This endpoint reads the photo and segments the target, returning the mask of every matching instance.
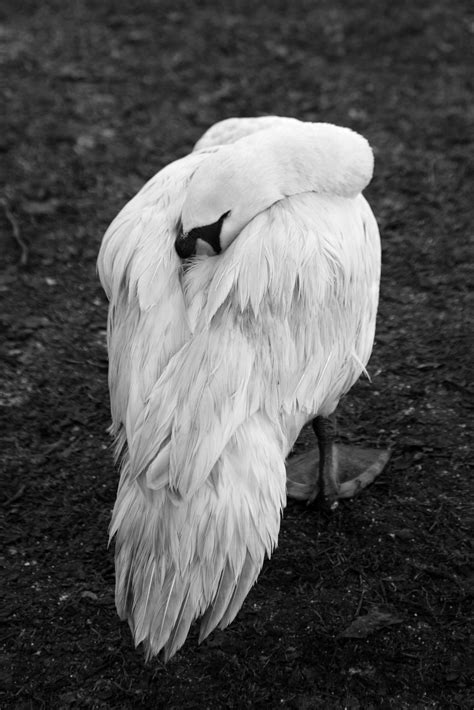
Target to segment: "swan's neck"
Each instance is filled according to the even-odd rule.
[[[182,215],[184,233],[192,229],[214,225],[224,214],[220,236],[220,246],[223,251],[253,218],[276,202],[291,196],[307,192],[323,193],[348,198],[355,198],[371,180],[373,169],[373,156],[369,145],[363,137],[349,129],[322,123],[317,124],[294,122],[298,125],[283,126],[260,131],[240,139],[233,144],[224,146],[204,160],[191,179]]]
[[[255,171],[252,180],[262,186],[273,183],[273,191],[284,197],[305,192],[316,192],[336,195],[349,198],[357,196],[370,182],[373,172],[373,154],[368,142],[361,136],[349,129],[322,123],[316,124],[302,123],[298,129],[283,127],[251,135],[236,144],[242,151],[247,168]]]

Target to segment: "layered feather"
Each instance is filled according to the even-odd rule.
[[[209,154],[202,150],[174,163],[152,179],[115,219],[105,236],[99,258],[99,274],[110,301],[109,324],[110,388],[114,435],[123,454],[121,477],[111,525],[111,536],[116,536],[116,601],[119,614],[130,621],[136,644],[143,642],[149,655],[163,651],[167,659],[183,644],[193,620],[202,615],[201,638],[232,621],[256,579],[265,558],[277,544],[281,512],[285,504],[285,459],[304,423],[318,414],[328,415],[364,370],[373,343],[380,271],[380,251],[377,224],[364,198],[307,192],[282,199],[250,221],[240,235],[219,257],[199,258],[183,270],[174,250],[174,240],[189,180]]]

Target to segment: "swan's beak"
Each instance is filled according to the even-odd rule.
[[[228,213],[226,213],[218,220],[211,224],[194,228],[187,233],[181,227],[175,242],[175,248],[180,258],[185,259],[195,255],[203,255],[212,256],[221,253],[220,234],[223,222]]]
[[[180,233],[175,242],[175,248],[178,255],[181,259],[186,259],[196,255],[200,255],[213,256],[217,253],[213,245],[211,245],[202,235],[198,236],[194,233],[198,230],[193,230],[188,234]]]

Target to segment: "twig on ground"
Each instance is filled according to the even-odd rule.
[[[10,498],[5,501],[4,506],[7,507],[18,500],[20,498],[21,498],[26,489],[26,487],[23,483],[17,490]]]
[[[28,262],[29,252],[28,246],[22,237],[18,223],[16,219],[5,200],[0,200],[6,217],[10,224],[12,228],[13,237],[19,246],[21,253],[19,262],[21,266],[26,266]]]

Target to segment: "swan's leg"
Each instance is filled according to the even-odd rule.
[[[390,457],[390,449],[374,449],[342,444],[335,444],[335,415],[328,418],[320,417],[315,418],[312,423],[318,442],[318,447],[291,458],[287,461],[287,493],[289,497],[310,502],[318,498],[326,509],[333,508],[337,499],[352,497],[368,485],[381,473]]]
[[[318,441],[319,457],[319,461],[317,477],[318,484],[314,496],[323,508],[334,509],[337,505],[337,500],[339,496],[340,483],[338,476],[338,453],[335,441],[336,437],[336,416],[333,414],[328,417],[318,416],[312,421],[312,426]]]
[[[312,420],[312,426],[318,442],[318,448],[310,450],[287,461],[287,496],[300,500],[306,500],[309,504],[317,499],[322,508],[329,509],[336,507],[340,488],[338,472],[339,468],[339,451],[335,443],[336,429],[336,416],[333,414],[328,417],[318,416]]]

